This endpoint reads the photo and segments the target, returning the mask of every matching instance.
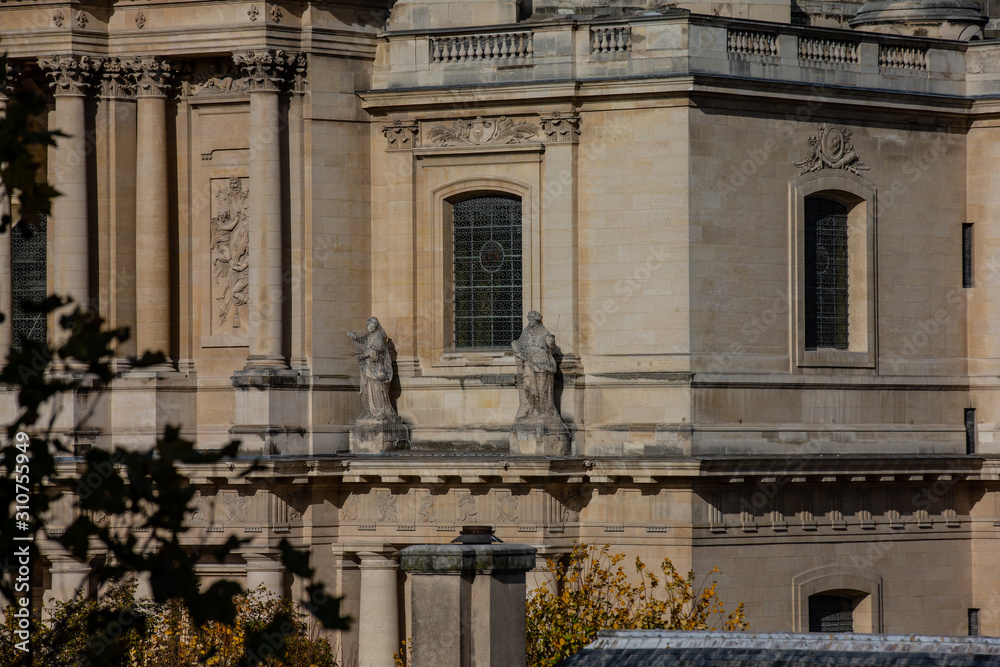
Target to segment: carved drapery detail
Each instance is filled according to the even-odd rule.
[[[164,59],[155,57],[136,57],[128,62],[130,75],[135,84],[135,92],[137,97],[158,97],[165,96],[169,85],[174,75],[174,71],[172,65]]]
[[[549,116],[543,116],[541,119],[541,127],[547,141],[561,143],[577,143],[580,133],[580,116],[567,116],[556,113]]]
[[[234,62],[246,75],[250,92],[261,91],[271,91],[278,92],[282,90],[288,81],[290,65],[294,69],[294,57],[287,54],[281,50],[263,50],[261,51],[251,51],[241,54],[233,54]]]
[[[408,121],[396,120],[391,123],[382,125],[382,131],[387,141],[387,150],[402,150],[415,148],[418,144],[419,124],[415,121]]]
[[[233,329],[243,329],[249,297],[249,276],[248,271],[250,255],[249,240],[249,192],[244,186],[242,178],[229,178],[228,187],[222,188],[215,193],[215,199],[218,205],[218,212],[211,220],[213,292],[216,309],[216,317],[219,325],[230,321]]]
[[[182,94],[187,97],[201,95],[245,95],[249,90],[249,83],[238,67],[232,61],[220,59],[198,61],[195,66],[192,73],[187,79],[181,82]]]
[[[488,119],[480,117],[470,120],[461,120],[453,122],[450,127],[438,124],[428,132],[428,137],[431,142],[444,146],[462,145],[510,144],[523,143],[536,138],[541,130],[533,123],[521,122],[502,116],[498,118]]]
[[[793,163],[802,169],[803,174],[826,168],[835,169],[843,169],[857,175],[862,171],[868,171],[868,167],[862,165],[860,158],[855,152],[851,141],[852,131],[844,126],[821,123],[818,128],[818,133],[809,138],[810,153],[804,161]]]
[[[51,58],[39,59],[39,66],[50,80],[50,86],[56,96],[64,95],[85,96],[92,84],[92,78],[99,68],[101,62],[86,56],[77,57],[71,56],[55,56]]]
[[[118,57],[106,59],[102,64],[101,71],[100,96],[107,98],[125,98],[133,96],[133,86],[128,67]]]

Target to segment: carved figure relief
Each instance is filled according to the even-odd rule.
[[[224,492],[224,502],[227,513],[223,523],[230,523],[235,522],[242,523],[246,521],[247,498],[242,496],[235,492]]]
[[[395,496],[389,492],[379,492],[376,498],[377,520],[383,523],[387,522],[392,523],[398,521],[398,509],[397,500]]]
[[[341,513],[341,521],[355,521],[358,519],[359,511],[359,496],[350,493],[345,501]]]
[[[475,497],[471,493],[459,494],[458,511],[458,517],[457,521],[460,523],[464,522],[475,521],[478,514]]]
[[[230,321],[232,329],[242,329],[246,315],[249,296],[249,211],[248,192],[244,187],[242,178],[229,178],[228,185],[217,190],[214,198],[217,205],[217,213],[211,218],[211,235],[213,290],[217,318],[220,325]]]
[[[210,95],[243,95],[249,91],[249,84],[233,62],[221,59],[198,61],[188,81],[181,82],[183,96]]]
[[[826,168],[835,169],[842,169],[858,175],[870,169],[862,164],[860,158],[855,152],[851,141],[852,131],[845,126],[840,126],[823,123],[818,126],[819,133],[809,138],[810,153],[804,161],[793,163],[802,169],[803,174]]]
[[[420,522],[425,523],[434,523],[437,521],[434,515],[435,513],[434,501],[432,495],[425,495],[418,509],[418,514]]]
[[[472,120],[459,120],[447,127],[438,124],[428,132],[429,140],[441,146],[462,145],[508,144],[523,143],[539,135],[539,127],[533,123],[519,122],[502,116],[495,119],[485,119],[479,116]]]
[[[497,521],[500,523],[513,523],[518,521],[519,517],[518,508],[519,502],[519,498],[511,494],[498,497],[498,512]]]

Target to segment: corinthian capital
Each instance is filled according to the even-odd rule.
[[[91,86],[94,73],[99,69],[100,61],[86,56],[55,56],[51,58],[39,58],[39,66],[50,80],[50,85],[55,96],[67,95],[74,96],[84,96]]]
[[[161,57],[136,57],[127,63],[135,86],[136,97],[161,97],[166,95],[167,89],[174,74],[173,68],[169,62]]]
[[[260,91],[281,91],[289,79],[290,71],[294,66],[295,56],[290,56],[281,50],[262,50],[260,51],[250,51],[240,54],[233,54],[234,62],[245,72],[251,92]]]
[[[118,58],[109,58],[102,63],[101,72],[101,97],[112,98],[123,98],[130,97],[132,93],[127,65]]]

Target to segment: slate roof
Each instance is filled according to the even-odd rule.
[[[601,631],[597,640],[575,655],[561,662],[557,667],[826,667],[833,665],[921,667],[1000,667],[1000,638],[844,634],[736,633],[647,630],[643,631]]]

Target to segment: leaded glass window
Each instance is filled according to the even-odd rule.
[[[847,349],[849,340],[848,323],[848,241],[847,210],[845,206],[835,201],[821,198],[807,198],[805,202],[805,349],[831,348],[836,349]]]
[[[808,600],[809,606],[809,632],[816,632],[833,633],[840,632],[853,632],[853,615],[854,599],[845,596],[829,594],[811,595]]]
[[[522,215],[520,198],[501,195],[472,197],[453,204],[454,318],[456,348],[508,347],[520,334],[522,319]]]
[[[32,223],[22,220],[11,229],[12,289],[12,311],[11,315],[12,337],[11,346],[14,351],[20,351],[25,340],[46,341],[46,317],[44,313],[30,312],[24,307],[24,301],[41,302],[46,296],[46,220],[43,215],[38,222]]]

